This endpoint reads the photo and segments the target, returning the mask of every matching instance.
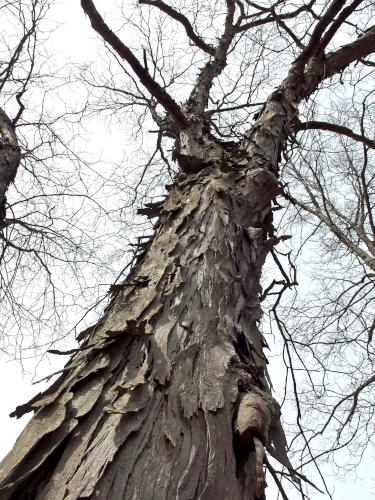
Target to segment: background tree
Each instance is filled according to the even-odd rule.
[[[77,99],[78,80],[73,75],[74,64],[48,52],[57,24],[50,17],[56,7],[48,0],[17,1],[0,1],[0,14],[3,26],[0,42],[0,131],[2,139],[0,166],[0,350],[4,356],[21,359],[43,352],[66,334],[75,324],[71,319],[90,302],[94,304],[109,285],[102,278],[103,269],[109,277],[113,271],[108,264],[110,257],[106,242],[113,229],[106,231],[107,221],[113,219],[117,208],[113,203],[108,207],[106,196],[117,194],[107,177],[112,174],[101,165],[100,174],[96,172],[96,159],[83,151],[85,137],[81,122],[85,109],[85,95],[81,86]],[[116,247],[115,239],[111,237],[111,247]],[[103,190],[104,178],[106,186],[106,194]]]
[[[271,458],[265,461],[284,499],[288,497],[279,478],[288,475],[303,494],[302,473],[288,462],[278,403],[272,398],[263,349],[267,343],[260,330],[260,300],[277,292],[274,310],[292,368],[291,346],[297,354],[311,347],[288,334],[276,308],[284,291],[296,281],[285,273],[275,247],[288,237],[275,234],[271,213],[280,207],[275,197],[282,196],[329,228],[349,252],[365,266],[373,262],[364,249],[371,237],[363,238],[371,222],[371,174],[367,168],[372,139],[366,136],[365,120],[358,131],[316,120],[316,98],[310,96],[319,89],[324,96],[345,79],[352,62],[367,70],[367,74],[350,76],[368,92],[372,76],[370,55],[374,52],[375,28],[368,27],[372,8],[369,1],[310,2],[292,6],[280,1],[270,6],[246,1],[180,3],[173,7],[158,0],[141,1],[132,13],[123,6],[123,16],[115,17],[111,30],[91,0],[81,0],[92,25],[113,53],[116,70],[125,82],[114,73],[89,80],[93,108],[100,108],[95,96],[108,95],[116,112],[140,109],[140,128],[150,124],[146,109],[158,127],[156,148],[139,180],[151,180],[143,190],[143,198],[151,191],[159,158],[165,163],[160,175],[173,177],[167,198],[146,204],[140,213],[156,219],[154,236],[139,241],[139,254],[124,284],[112,286],[113,297],[99,323],[80,334],[81,344],[52,388],[16,410],[16,416],[33,409],[37,412],[2,465],[2,498],[227,498],[262,497],[266,485],[262,468],[264,449],[285,469],[277,472]],[[360,142],[367,167],[359,169],[360,203],[353,197],[348,204],[353,226],[349,230],[347,219],[318,155],[309,158],[309,142],[297,144],[296,131],[317,128],[333,131]],[[266,254],[271,253],[281,275],[262,293],[260,280]],[[331,408],[332,420],[346,408],[348,422],[352,420],[363,384],[360,380],[355,393]],[[125,22],[137,32],[138,47],[132,48],[116,35]],[[315,459],[299,408],[299,424],[303,441],[302,466],[305,462],[305,449]],[[171,38],[176,29],[183,29],[190,43],[182,48]],[[287,193],[285,183],[291,178],[299,182],[295,192]],[[371,339],[371,325],[361,325]],[[283,154],[290,160],[281,172]],[[332,164],[329,170],[334,181],[337,175]],[[354,161],[347,148],[348,165]]]

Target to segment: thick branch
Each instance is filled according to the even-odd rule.
[[[207,105],[210,91],[214,79],[222,72],[226,65],[228,49],[236,33],[233,23],[235,8],[235,3],[231,0],[227,0],[227,12],[224,32],[215,51],[215,56],[213,60],[208,62],[201,70],[197,79],[197,82],[188,100],[188,109],[195,112],[203,112]]]
[[[169,16],[177,21],[182,24],[185,29],[187,35],[194,44],[201,49],[207,53],[211,55],[215,55],[215,48],[210,45],[205,43],[203,39],[201,38],[195,33],[193,28],[187,17],[181,13],[177,11],[172,7],[165,3],[161,0],[139,0],[139,4],[154,6],[158,8]]]
[[[254,141],[260,145],[259,152],[265,159],[264,151],[267,151],[266,157],[276,169],[277,160],[280,149],[280,144],[285,138],[286,124],[295,121],[296,111],[301,100],[311,95],[322,81],[345,69],[351,63],[375,52],[375,25],[356,40],[325,56],[321,53],[319,57],[313,57],[315,43],[319,44],[319,40],[322,34],[332,20],[335,12],[339,12],[341,3],[335,0],[324,16],[325,23],[319,22],[320,27],[315,29],[309,44],[296,61],[288,75],[276,91],[271,94],[267,101],[263,111],[251,129],[245,134],[245,138],[242,144],[244,148],[253,147]],[[272,135],[267,131],[272,130]],[[315,40],[314,45],[311,40]]]
[[[351,5],[344,8],[337,17],[332,23],[332,24],[323,37],[320,44],[320,50],[324,50],[332,39],[340,27],[344,22],[364,0],[354,0]]]
[[[355,41],[342,47],[336,51],[329,53],[325,59],[325,72],[324,77],[328,78],[345,69],[350,64],[355,61],[363,58],[375,52],[375,25]]]
[[[375,149],[375,140],[372,140],[362,135],[357,134],[350,129],[344,126],[320,121],[310,121],[306,122],[297,122],[292,125],[293,131],[299,131],[315,129],[323,130],[332,132],[340,134],[348,137],[360,142],[373,149]]]
[[[312,55],[306,68],[305,67],[305,61],[306,52],[303,52],[297,59],[293,69],[285,81],[283,82],[282,87],[293,89],[294,86],[299,85],[299,89],[296,96],[296,102],[299,102],[313,93],[321,82],[344,70],[347,66],[354,62],[362,59],[375,52],[375,25],[353,42],[345,45],[340,48],[325,55],[321,52],[317,58]],[[303,83],[299,80],[302,69],[305,68],[303,73]]]
[[[333,20],[335,15],[339,12],[344,5],[346,0],[333,0],[331,4],[325,13],[316,25],[310,38],[310,40],[306,48],[301,54],[298,59],[300,63],[305,64],[320,48],[320,41],[323,34],[329,24]]]
[[[85,13],[89,18],[93,29],[115,50],[117,54],[129,64],[141,82],[155,98],[173,117],[181,126],[186,125],[187,121],[185,116],[178,105],[166,91],[152,78],[147,69],[144,68],[129,48],[110,30],[97,10],[92,0],[81,0],[81,5]]]

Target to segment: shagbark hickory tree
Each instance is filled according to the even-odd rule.
[[[314,102],[316,90],[343,84],[352,64],[365,66],[371,78],[375,45],[375,27],[370,26],[373,9],[369,1],[252,2],[245,0],[165,3],[161,0],[140,0],[136,8],[157,32],[156,45],[131,47],[119,26],[127,17],[128,27],[137,23],[123,4],[123,18],[114,20],[113,29],[91,0],[81,0],[82,9],[127,76],[129,82],[119,89],[125,102],[147,108],[158,128],[158,152],[165,157],[164,146],[172,144],[171,154],[179,169],[163,201],[146,205],[140,212],[156,220],[154,236],[140,245],[140,253],[124,283],[112,287],[112,299],[98,323],[80,335],[81,344],[51,388],[15,410],[16,417],[32,410],[36,413],[1,466],[0,499],[195,499],[264,499],[267,486],[262,463],[266,463],[284,499],[288,498],[268,457],[278,461],[300,489],[304,477],[289,462],[278,402],[273,398],[263,350],[266,345],[260,326],[261,273],[267,255],[284,238],[273,229],[272,212],[278,206],[276,197],[287,196],[280,169],[281,157],[298,130],[323,127],[373,148],[371,139],[335,123],[301,122],[301,116],[308,117],[309,103]],[[163,29],[181,30],[188,43],[183,52],[163,37]],[[152,36],[139,24],[140,31],[146,40]],[[114,83],[101,86],[107,91],[114,90]]]

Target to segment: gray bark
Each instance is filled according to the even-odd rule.
[[[117,291],[103,318],[94,329],[86,334],[81,350],[70,361],[61,377],[48,391],[15,411],[17,416],[34,409],[35,415],[2,465],[0,473],[0,499],[54,500],[91,498],[110,499],[198,499],[229,498],[234,500],[259,498],[266,483],[262,474],[263,447],[290,469],[285,452],[277,404],[270,395],[267,380],[264,340],[258,326],[262,314],[259,302],[261,271],[268,251],[278,240],[267,233],[272,199],[280,192],[276,175],[279,153],[286,134],[286,126],[294,117],[298,101],[306,90],[301,84],[301,72],[293,72],[270,97],[263,112],[237,149],[230,154],[201,128],[193,126],[181,129],[175,152],[183,171],[161,208],[158,228],[121,290]]]
[[[201,117],[188,107],[179,108],[156,89],[165,107],[175,119],[176,155],[184,172],[172,187],[164,204],[146,208],[143,213],[160,213],[158,229],[122,287],[118,288],[101,321],[84,335],[81,348],[49,390],[15,411],[17,416],[31,410],[37,412],[0,468],[0,500],[129,499],[181,500],[222,498],[235,500],[252,499],[263,494],[262,460],[264,447],[291,471],[285,452],[277,405],[269,393],[262,335],[258,328],[261,311],[259,302],[261,270],[268,251],[278,240],[267,235],[271,199],[278,195],[277,168],[280,152],[301,100],[308,97],[322,80],[342,70],[353,61],[370,53],[375,33],[374,27],[354,42],[328,55],[324,60],[312,57],[308,46],[292,67],[287,78],[268,99],[264,110],[238,146],[229,152],[205,130]],[[86,12],[93,15],[94,25],[131,65],[134,57],[105,26],[90,0],[85,0]],[[151,89],[148,72],[144,78],[144,85]]]
[[[279,188],[275,177],[269,170],[248,168],[227,173],[208,167],[203,171],[188,177],[183,176],[172,188],[163,206],[159,226],[154,237],[131,273],[124,288],[117,292],[104,317],[93,331],[87,333],[80,352],[73,358],[58,381],[44,394],[17,410],[18,415],[31,409],[37,412],[2,465],[0,498],[50,500],[88,498],[113,499],[170,499],[255,498],[256,449],[243,450],[236,440],[236,411],[243,395],[252,390],[268,391],[262,336],[257,326],[261,311],[258,299],[260,274],[267,253],[274,241],[265,237],[262,230],[262,220]]]

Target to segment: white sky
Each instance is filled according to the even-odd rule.
[[[35,369],[35,360],[28,360],[22,368],[19,363],[0,360],[0,400],[2,404],[0,410],[0,427],[1,431],[0,444],[0,459],[8,452],[29,417],[26,416],[19,420],[8,418],[9,413],[18,405],[25,402],[47,385],[45,384],[32,385]],[[55,53],[63,58],[84,61],[87,56],[90,60],[96,49],[95,37],[81,10],[79,0],[65,0],[52,10],[49,17],[58,20],[62,25],[53,35],[50,48],[53,47]],[[338,478],[331,478],[331,468],[328,463],[325,472],[327,482],[335,488],[333,499],[338,500],[351,500],[356,497],[365,500],[375,497],[375,470],[374,451],[371,447],[364,456],[362,463],[357,471],[358,477],[353,474]],[[45,361],[37,368],[38,379],[59,369],[65,362],[67,358],[53,356]],[[282,379],[280,372],[282,365],[279,357],[272,357],[270,371],[274,382]],[[100,142],[109,148],[118,149],[118,136],[109,135],[100,137]],[[329,497],[311,492],[310,500],[319,500]],[[267,498],[273,500],[277,498],[276,493],[273,489],[269,488]],[[99,9],[108,2],[97,0],[96,4]],[[298,499],[292,493],[289,500]],[[314,476],[313,480],[318,483],[318,479]],[[103,129],[99,132],[103,135]]]

